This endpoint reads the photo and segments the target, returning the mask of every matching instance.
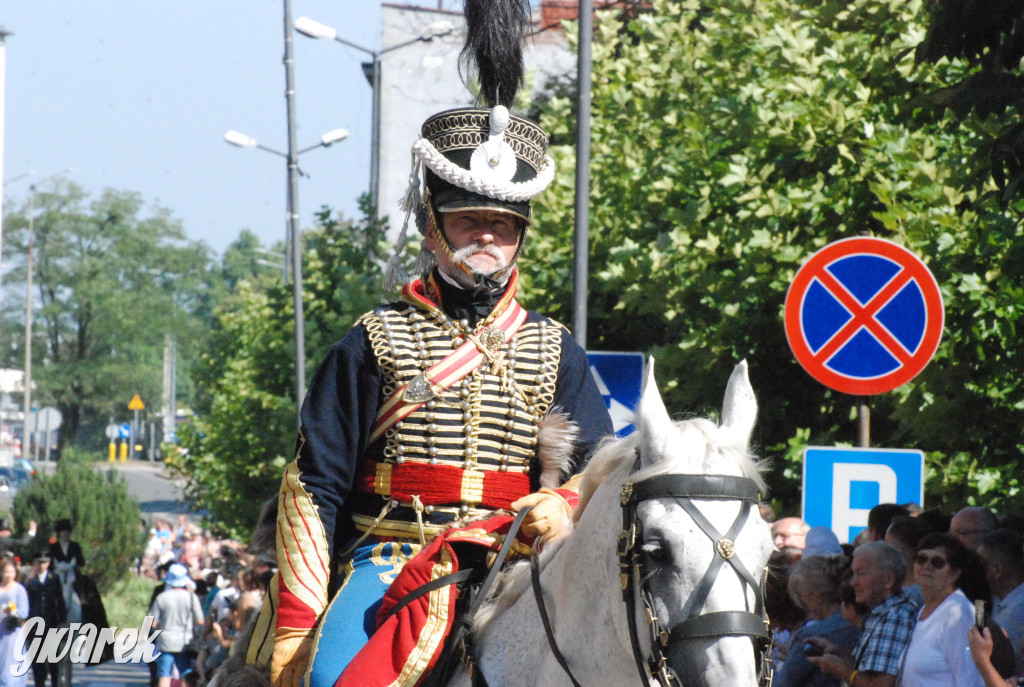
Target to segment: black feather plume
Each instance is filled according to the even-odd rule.
[[[522,42],[529,26],[530,14],[529,0],[465,0],[464,12],[467,26],[466,41],[460,56],[460,72],[464,66],[471,72],[474,66],[480,85],[480,96],[485,106],[490,107],[500,104],[511,109],[515,97],[524,84],[524,69]]]

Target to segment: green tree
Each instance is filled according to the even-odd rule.
[[[617,15],[600,14],[594,49],[589,348],[652,352],[667,402],[678,409],[701,413],[716,407],[729,370],[740,358],[748,358],[762,413],[756,439],[772,462],[771,485],[780,508],[798,510],[802,447],[856,441],[855,399],[827,390],[797,366],[785,340],[782,319],[785,294],[795,271],[810,254],[830,241],[867,232],[906,245],[928,262],[942,288],[946,304],[946,335],[934,362],[909,385],[871,400],[873,444],[921,448],[928,454],[928,506],[955,506],[967,501],[1006,506],[1024,503],[1013,468],[1019,459],[1024,392],[1019,373],[1020,343],[1014,333],[1021,303],[1017,261],[1023,247],[1017,216],[979,190],[967,165],[979,120],[963,125],[919,101],[920,94],[963,71],[960,63],[915,64],[913,52],[924,36],[926,15],[921,0],[858,0],[847,2],[720,0],[702,3],[655,0],[652,11],[622,22]],[[571,269],[572,149],[563,145],[552,150],[563,173],[537,202],[523,298],[539,309],[567,318]],[[572,102],[556,97],[547,103],[542,123],[558,141],[571,140]]]
[[[217,310],[217,323],[208,349],[196,370],[196,382],[209,402],[202,406],[194,426],[181,431],[181,450],[168,458],[169,465],[187,478],[186,496],[208,508],[213,523],[236,536],[246,538],[257,519],[262,502],[276,494],[284,465],[293,458],[296,424],[294,389],[294,314],[291,285],[242,278]],[[380,266],[386,258],[383,227],[368,220],[362,223],[334,219],[326,207],[317,214],[318,229],[304,233],[303,289],[307,356],[311,365],[306,377],[331,344],[343,337],[359,316],[379,303],[382,278]]]
[[[167,332],[177,333],[180,369],[186,370],[202,348],[206,325],[201,314],[210,309],[209,251],[203,244],[187,241],[180,223],[164,208],[152,208],[144,215],[142,199],[137,193],[109,190],[91,202],[83,188],[66,182],[36,194],[35,229],[33,373],[35,406],[53,404],[62,412],[61,446],[76,443],[83,429],[101,430],[110,418],[125,418],[127,402],[136,392],[153,408],[161,397],[164,339]],[[5,288],[25,291],[28,220],[27,202],[6,217],[4,256],[13,265],[4,278]],[[24,361],[23,339],[25,312],[22,298],[4,299],[1,355],[6,365],[20,367]],[[177,396],[187,399],[191,392],[185,375]]]
[[[922,102],[947,108],[974,132],[973,153],[969,166],[978,192],[995,194],[1004,207],[1012,208],[1024,193],[1024,155],[1020,143],[1024,134],[1024,74],[1021,70],[1021,61],[1024,56],[1024,5],[1012,2],[987,4],[984,8],[957,0],[932,0],[928,3],[929,17],[927,34],[917,49],[917,58],[923,62],[939,63],[948,60],[956,61],[958,69],[949,73],[942,87],[930,89],[921,95]]]
[[[85,572],[93,578],[101,592],[105,592],[127,575],[134,561],[142,552],[143,540],[140,528],[139,504],[128,492],[126,483],[113,470],[102,475],[87,465],[62,460],[53,474],[39,473],[31,483],[16,494],[13,509],[20,532],[31,519],[38,523],[36,541],[44,548],[50,536],[55,536],[54,525],[58,519],[69,518],[75,526],[71,537],[82,546],[86,562]]]

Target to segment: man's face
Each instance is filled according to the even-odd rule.
[[[802,551],[805,547],[806,539],[807,525],[800,518],[787,517],[776,521],[772,526],[772,532],[773,542],[778,549],[782,550],[786,547]]]
[[[977,551],[983,535],[989,531],[982,524],[980,516],[974,512],[968,511],[955,514],[950,523],[949,533],[955,537],[966,547],[972,551]]]
[[[426,248],[435,254],[439,267],[447,274],[464,285],[470,285],[461,280],[467,277],[458,265],[463,264],[475,274],[490,276],[506,268],[515,256],[519,239],[519,221],[514,215],[492,210],[466,210],[455,212],[438,214],[443,230],[455,252],[455,261],[451,260],[441,248],[440,243],[443,239],[432,231],[427,234]]]
[[[876,606],[887,598],[891,594],[894,583],[892,574],[884,571],[876,563],[872,555],[854,555],[851,566],[852,576],[849,582],[855,593],[856,601],[870,608]]]

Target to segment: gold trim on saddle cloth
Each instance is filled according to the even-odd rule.
[[[426,624],[421,632],[416,646],[409,655],[396,681],[392,683],[392,687],[415,685],[423,675],[446,635],[448,617],[450,605],[449,600],[453,585],[445,585],[430,592]],[[441,550],[441,559],[431,570],[431,579],[437,579],[452,572],[454,565],[447,551]]]

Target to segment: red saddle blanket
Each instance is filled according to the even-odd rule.
[[[466,527],[447,530],[432,541],[402,569],[386,593],[377,616],[377,629],[368,642],[352,660],[336,682],[334,687],[412,687],[422,682],[438,659],[454,620],[457,595],[454,585],[445,585],[417,598],[389,618],[390,612],[406,595],[431,581],[460,569],[455,544],[469,543],[485,547],[495,552],[499,550],[513,520],[513,516],[499,515],[472,524]],[[530,555],[529,544],[518,541],[513,544],[512,554]]]

